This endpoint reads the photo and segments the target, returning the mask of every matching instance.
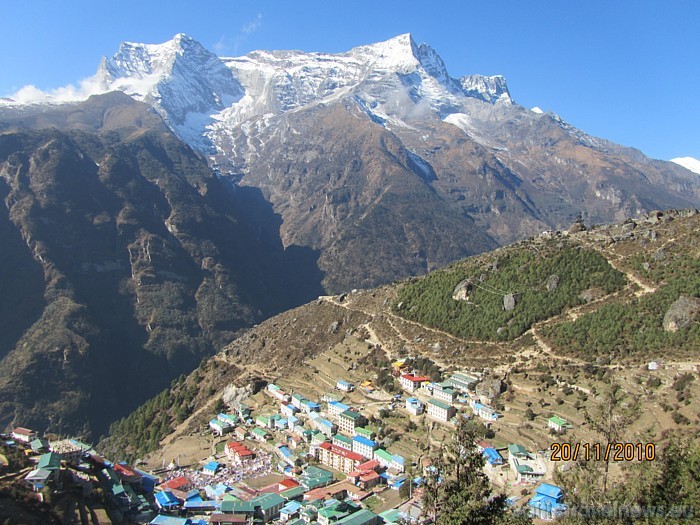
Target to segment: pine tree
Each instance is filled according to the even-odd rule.
[[[425,491],[423,501],[426,511],[441,525],[465,525],[524,524],[531,523],[529,516],[513,514],[508,507],[505,494],[492,494],[490,482],[483,471],[484,459],[475,446],[476,433],[464,418],[459,418],[456,429],[451,441],[440,449],[439,454],[432,459],[432,464],[425,477]]]

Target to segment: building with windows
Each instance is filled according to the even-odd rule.
[[[391,468],[393,460],[393,456],[384,449],[379,448],[379,449],[374,450],[373,459],[378,462],[380,466],[386,468],[386,469]]]
[[[354,391],[355,387],[355,385],[349,382],[342,379],[339,379],[336,384],[336,388],[342,391],[349,392],[350,392]]]
[[[366,424],[366,418],[361,414],[352,410],[346,410],[338,415],[338,425],[339,431],[351,435],[355,435],[355,428],[362,427]]]
[[[352,439],[352,450],[366,458],[372,458],[374,450],[378,448],[378,444],[374,441],[365,437],[359,435],[355,435]]]
[[[527,451],[522,445],[516,444],[509,444],[508,449],[509,456],[508,460],[510,467],[514,474],[518,482],[529,483],[533,483],[542,479],[546,473],[546,467],[543,461]]]
[[[454,402],[456,397],[456,392],[449,383],[445,382],[443,383],[433,383],[433,389],[432,394],[434,398],[440,401],[450,404]]]
[[[329,443],[325,442],[319,445],[317,450],[321,463],[342,472],[346,474],[355,470],[362,463],[364,459],[361,455]]]
[[[38,437],[37,432],[23,427],[17,427],[11,431],[11,437],[16,441],[29,444],[33,440]]]
[[[353,441],[352,439],[341,434],[336,434],[332,439],[332,443],[337,446],[343,448],[347,450],[353,450]]]
[[[419,415],[423,413],[424,409],[424,404],[420,400],[410,397],[405,400],[406,405],[406,409],[410,414],[415,415]]]
[[[412,393],[423,385],[423,383],[430,382],[430,378],[413,374],[408,373],[402,374],[399,378],[399,382],[402,388]]]
[[[338,415],[343,412],[350,409],[350,406],[344,404],[338,401],[329,401],[328,404],[328,416],[332,418],[337,418]]]
[[[456,414],[456,408],[440,401],[431,398],[427,403],[427,415],[441,422],[449,422]]]
[[[470,405],[474,414],[478,417],[486,421],[496,421],[500,415],[496,411],[496,410],[489,406],[478,402],[474,400],[470,400]]]
[[[504,464],[504,460],[500,453],[495,449],[491,447],[483,448],[481,452],[484,457],[486,461],[486,468],[493,469],[501,466]]]
[[[478,379],[475,377],[462,373],[454,372],[450,378],[446,380],[446,383],[450,385],[459,392],[464,393],[474,389]]]

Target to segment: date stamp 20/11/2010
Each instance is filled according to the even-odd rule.
[[[613,461],[620,462],[624,461],[628,462],[635,461],[652,461],[656,459],[655,443],[634,443],[614,442],[612,443],[552,443],[550,448],[552,461]]]

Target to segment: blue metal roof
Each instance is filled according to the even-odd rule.
[[[157,503],[159,507],[164,508],[168,508],[179,505],[179,500],[169,491],[163,491],[156,494],[155,497]]]
[[[360,435],[355,435],[352,439],[357,442],[363,445],[371,447],[375,447],[377,445],[375,441],[372,440]]]
[[[563,492],[561,488],[547,483],[541,483],[539,487],[536,490],[536,494],[546,496],[552,498],[557,501],[561,500],[563,497]]]
[[[503,464],[503,459],[499,452],[493,448],[488,447],[483,449],[482,454],[487,460],[490,464],[495,465]]]
[[[393,461],[401,465],[404,465],[405,460],[404,459],[402,456],[398,455],[393,455],[392,458]]]
[[[218,470],[220,464],[216,461],[212,461],[208,463],[203,467],[204,470],[208,470],[214,472]]]
[[[302,506],[302,504],[297,501],[292,500],[287,503],[280,511],[288,514],[292,514],[300,510]]]

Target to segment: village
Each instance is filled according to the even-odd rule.
[[[426,523],[431,520],[421,503],[423,477],[430,468],[429,449],[449,440],[458,417],[468,419],[485,431],[486,437],[473,443],[484,458],[484,470],[497,492],[507,492],[509,504],[539,520],[551,520],[566,510],[561,489],[551,483],[554,466],[548,450],[529,450],[519,442],[489,441],[492,425],[504,416],[497,409],[502,382],[477,371],[454,371],[438,382],[414,367],[415,359],[396,359],[382,377],[366,378],[352,367],[338,370],[346,373],[330,385],[328,378],[281,377],[247,398],[233,402],[209,421],[199,434],[211,444],[196,458],[162,458],[160,465],[134,465],[106,460],[89,445],[72,438],[48,442],[29,429],[15,428],[4,444],[22,447],[36,464],[24,479],[41,498],[48,486],[53,492],[78,487],[87,496],[99,488],[105,496],[107,511],[97,523],[113,523],[115,518],[134,523],[161,525],[281,523],[293,525],[310,524],[367,525],[401,523]],[[564,434],[573,425],[555,414],[546,422],[552,435]]]

